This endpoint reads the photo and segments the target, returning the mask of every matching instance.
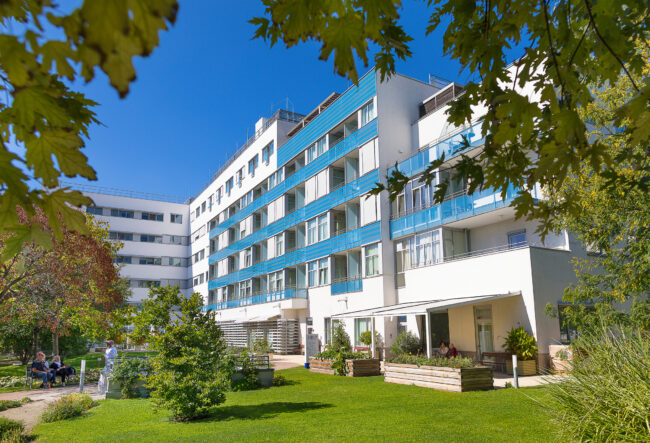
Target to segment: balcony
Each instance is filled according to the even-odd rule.
[[[470,217],[490,211],[509,206],[520,191],[512,185],[507,190],[505,198],[501,198],[501,192],[490,189],[478,191],[471,195],[462,195],[439,204],[435,204],[429,207],[419,207],[412,211],[400,213],[396,219],[390,221],[391,238],[397,238],[417,232]],[[533,190],[533,196],[537,199],[537,189]]]
[[[307,288],[286,288],[281,290],[269,292],[267,291],[249,297],[225,301],[209,305],[202,307],[203,311],[228,309],[265,303],[293,299],[307,299]]]
[[[331,286],[331,295],[335,295],[354,292],[359,292],[363,290],[363,283],[360,276],[353,279],[345,279],[341,281],[333,282]]]

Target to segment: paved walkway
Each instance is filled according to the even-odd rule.
[[[0,412],[0,416],[15,420],[19,420],[23,421],[27,433],[30,433],[33,428],[40,420],[40,415],[49,403],[53,402],[60,397],[64,395],[79,392],[79,386],[68,386],[48,389],[37,389],[0,394],[0,400],[19,400],[25,397],[29,398],[33,401],[18,408],[12,408]],[[84,386],[84,393],[88,393],[96,400],[101,398],[98,393],[97,388],[97,383]]]
[[[286,369],[299,366],[304,367],[305,357],[304,355],[274,355],[270,363],[274,369],[278,370],[282,369]]]
[[[518,379],[519,387],[530,387],[543,385],[551,382],[555,382],[560,380],[562,376],[558,375],[536,375],[534,376],[519,376]],[[514,386],[514,380],[513,376],[502,373],[498,373],[494,372],[494,388],[504,388],[507,382]]]

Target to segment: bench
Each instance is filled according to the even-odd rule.
[[[27,384],[29,384],[30,389],[33,389],[33,381],[36,379],[40,380],[40,378],[35,377],[32,371],[31,370],[31,364],[25,367],[25,376],[24,387],[27,387]],[[72,379],[72,384],[76,384],[76,371],[75,373],[71,375]],[[54,382],[55,380],[56,382],[56,376],[55,378]]]
[[[506,361],[511,358],[511,354],[502,352],[483,352],[481,356],[481,364],[485,366],[491,366],[500,371],[501,372],[506,372]]]

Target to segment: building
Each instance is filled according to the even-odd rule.
[[[467,182],[453,181],[442,204],[433,204],[433,186],[421,186],[416,179],[430,161],[446,154],[438,177],[451,177],[463,136],[470,142],[465,154],[482,148],[479,122],[460,128],[448,127],[444,113],[446,104],[463,90],[457,83],[431,84],[396,74],[383,83],[373,69],[342,94],[333,94],[306,116],[282,110],[256,124],[256,132],[195,197],[183,205],[125,197],[91,195],[115,232],[149,233],[150,225],[160,223],[153,233],[163,237],[157,246],[126,238],[124,256],[149,257],[158,245],[161,265],[127,264],[122,271],[134,280],[145,280],[158,271],[155,281],[166,282],[164,256],[185,259],[174,271],[185,272],[186,288],[203,294],[207,310],[214,310],[230,344],[245,345],[264,337],[280,352],[298,352],[307,332],[318,335],[322,346],[328,343],[333,322],[343,321],[356,346],[363,331],[377,330],[386,349],[400,332],[408,329],[426,338],[428,350],[450,340],[466,356],[500,351],[507,330],[522,324],[538,338],[542,365],[549,345],[564,337],[558,321],[543,314],[547,302],[559,307],[564,287],[575,279],[569,259],[580,251],[567,233],[541,239],[535,233],[536,221],[516,220],[510,204],[518,190],[510,189],[506,196],[488,189],[467,196]],[[370,191],[394,166],[413,179],[392,203],[386,194],[370,195]],[[170,244],[163,240],[175,234],[189,236],[189,244]],[[162,214],[162,222],[141,221],[137,214]],[[182,215],[181,222],[172,226],[172,214]],[[122,217],[119,210],[133,211],[133,216]]]

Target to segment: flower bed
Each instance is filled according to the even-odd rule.
[[[346,375],[350,377],[371,376],[380,375],[380,360],[376,359],[360,358],[362,359],[357,358],[353,359],[346,359],[347,373]],[[335,375],[335,370],[331,367],[334,360],[314,357],[310,357],[310,371],[313,372]]]
[[[463,392],[477,390],[486,390],[493,389],[493,373],[491,368],[475,366],[468,358],[454,358],[448,359],[435,357],[430,359],[419,356],[402,356],[397,358],[392,362],[386,362],[384,368],[385,382],[409,385],[413,385],[440,390],[456,392]],[[414,364],[400,362],[411,360]],[[429,364],[440,364],[442,366],[434,366]],[[429,363],[427,364],[416,364],[420,362]]]

